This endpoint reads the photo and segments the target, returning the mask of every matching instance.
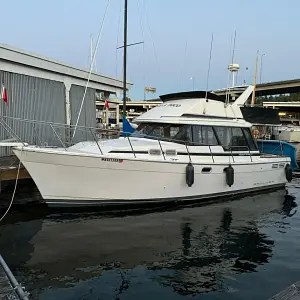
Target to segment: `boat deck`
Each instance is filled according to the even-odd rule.
[[[13,155],[9,156],[0,158],[0,182],[3,181],[11,181],[16,179],[18,168],[19,161],[17,157]],[[20,170],[19,175],[19,179],[27,179],[31,178],[29,174],[23,165],[22,164]]]

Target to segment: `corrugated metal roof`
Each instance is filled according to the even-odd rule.
[[[52,59],[33,53],[9,46],[5,44],[0,44],[0,59],[36,68],[52,72],[82,79],[86,80],[88,76],[89,71],[72,66],[64,62],[62,62]],[[121,88],[123,87],[123,82],[122,80],[106,76],[94,73],[92,73],[90,81],[104,84]],[[127,89],[132,83],[127,82]]]

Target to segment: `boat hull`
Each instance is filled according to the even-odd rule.
[[[289,158],[270,158],[262,159],[262,162],[232,163],[234,170],[234,183],[230,188],[226,183],[224,168],[228,167],[228,163],[194,163],[194,183],[190,188],[186,183],[186,168],[187,162],[155,161],[150,161],[135,159],[124,159],[97,155],[93,156],[81,154],[71,154],[63,151],[43,150],[28,148],[17,148],[13,150],[31,175],[46,203],[53,206],[78,206],[141,203],[150,203],[172,201],[181,201],[196,200],[242,194],[278,187],[283,187],[287,181],[284,166],[289,162]]]

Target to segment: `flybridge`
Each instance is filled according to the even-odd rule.
[[[233,102],[226,104],[226,98],[223,96],[219,96],[213,93],[204,91],[197,91],[174,93],[160,96],[163,102],[162,104],[153,108],[135,119],[135,123],[148,122],[169,122],[171,117],[173,123],[176,118],[176,122],[187,122],[183,118],[188,117],[190,123],[191,118],[199,121],[199,117],[204,123],[204,119],[210,122],[214,119],[220,121],[221,119],[234,120],[243,119],[243,116],[241,112],[240,107],[244,105],[254,89],[250,86]],[[209,101],[205,101],[206,98]]]
[[[193,99],[197,98],[202,99],[214,100],[224,102],[226,101],[226,97],[222,95],[222,96],[217,95],[211,92],[201,91],[187,91],[189,92],[184,92],[174,93],[162,95],[161,94],[160,99],[164,102],[173,100],[188,99]]]

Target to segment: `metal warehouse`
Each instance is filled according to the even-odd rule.
[[[8,100],[7,103],[1,100],[0,107],[2,117],[7,115],[6,122],[19,136],[23,140],[29,143],[38,144],[39,140],[49,144],[53,138],[53,133],[39,125],[34,125],[16,120],[17,118],[24,119],[58,123],[75,126],[89,73],[85,70],[79,69],[63,63],[2,44],[0,44],[0,77],[1,85],[6,88]],[[105,76],[92,73],[90,78],[89,87],[87,91],[84,104],[78,124],[83,126],[96,127],[96,101],[113,94],[117,95],[122,92],[122,81]],[[0,140],[9,138],[7,132],[2,128],[0,131]],[[66,131],[60,131],[61,138],[66,138]],[[5,155],[2,150],[1,155]],[[131,84],[127,84],[127,89],[130,85]]]

